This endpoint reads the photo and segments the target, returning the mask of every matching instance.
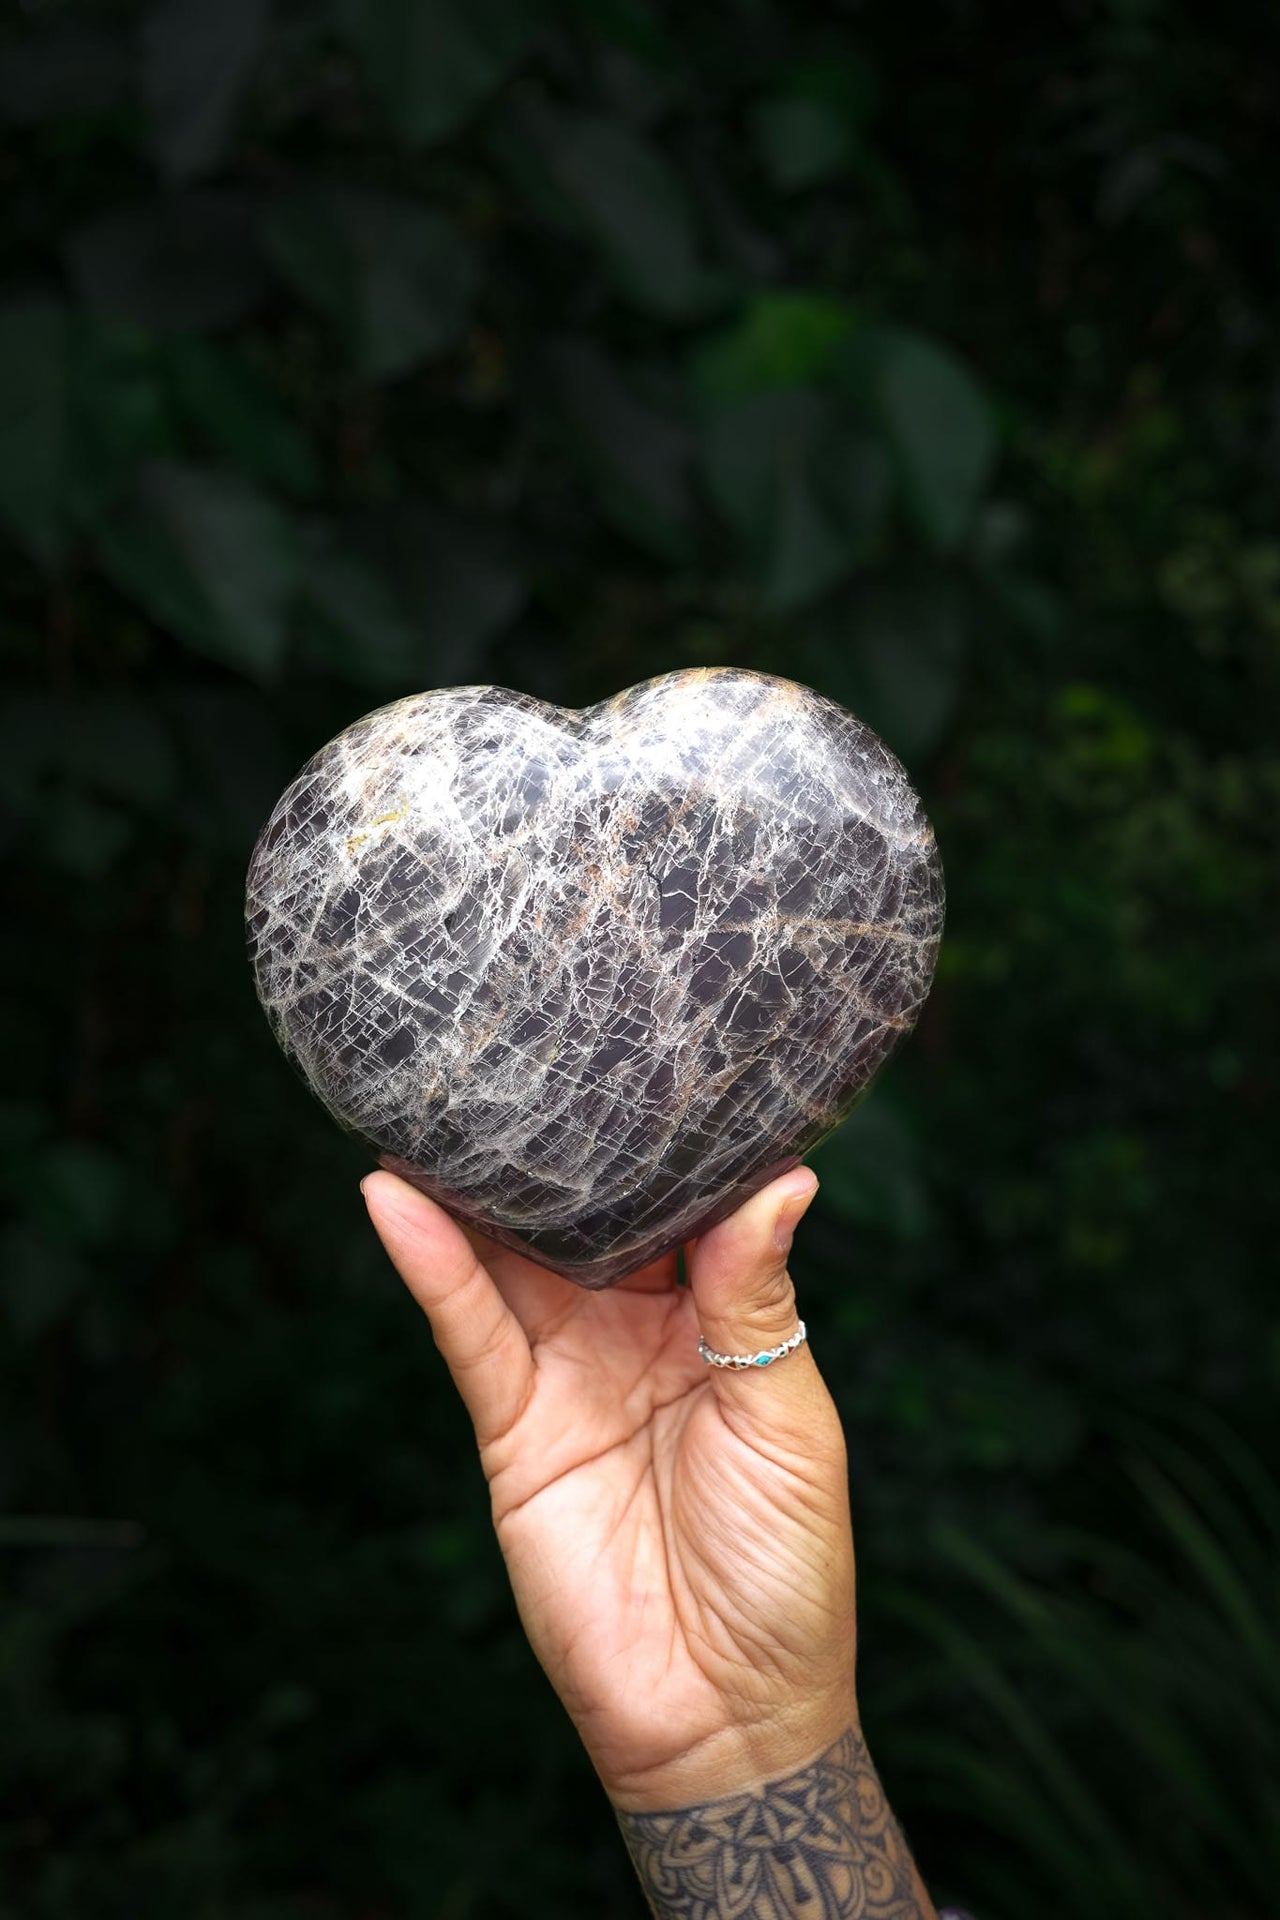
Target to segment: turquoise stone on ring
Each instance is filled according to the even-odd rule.
[[[943,878],[933,832],[902,766],[872,731],[838,703],[792,680],[738,668],[697,668],[661,675],[578,711],[489,684],[449,687],[398,700],[360,718],[314,753],[278,800],[253,849],[245,887],[248,952],[257,993],[276,1039],[314,1096],[375,1157],[472,1227],[587,1288],[607,1287],[706,1230],[810,1151],[839,1124],[914,1024],[930,987],[944,916]]]

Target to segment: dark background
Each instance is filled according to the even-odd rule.
[[[466,1422],[423,1322],[372,1237],[355,1185],[368,1166],[292,1077],[251,994],[240,914],[249,847],[278,793],[312,750],[367,709],[429,687],[490,680],[576,707],[677,666],[730,663],[792,675],[851,705],[903,756],[933,815],[949,877],[949,929],[927,1015],[873,1097],[814,1158],[824,1184],[793,1261],[802,1305],[849,1434],[860,1566],[863,1701],[870,1744],[933,1889],[994,1919],[1261,1920],[1280,1879],[1280,1314],[1275,1293],[1280,597],[1276,13],[1226,0],[656,5],[630,0],[170,0],[148,7],[47,1],[8,11],[0,45],[3,301],[0,305],[0,624],[10,687],[0,727],[6,882],[0,1490],[0,1912],[6,1920],[480,1920],[641,1912],[610,1810],[515,1621]]]

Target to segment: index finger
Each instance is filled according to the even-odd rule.
[[[482,1451],[513,1427],[533,1392],[535,1373],[532,1352],[525,1331],[462,1228],[441,1207],[394,1174],[378,1170],[360,1183],[373,1225],[392,1262],[429,1320],[434,1338],[469,1413]]]

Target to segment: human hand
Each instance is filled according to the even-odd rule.
[[[674,1252],[608,1290],[589,1293],[458,1222],[395,1175],[380,1170],[361,1183],[369,1212],[386,1251],[422,1308],[471,1417],[520,1617],[534,1650],[576,1725],[614,1806],[640,1811],[705,1801],[808,1763],[856,1726],[854,1565],[844,1438],[836,1409],[807,1344],[765,1368],[711,1368],[697,1354],[700,1331],[714,1350],[746,1354],[781,1342],[798,1321],[786,1260],[791,1231],[818,1186],[809,1169],[792,1168],[685,1249],[689,1286],[678,1286]]]

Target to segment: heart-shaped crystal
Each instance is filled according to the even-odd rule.
[[[332,1116],[396,1171],[468,1224],[586,1287],[606,1287],[708,1228],[819,1143],[845,1116],[917,1016],[929,988],[943,919],[943,881],[933,834],[901,765],[872,732],[837,703],[790,680],[728,667],[664,674],[580,711],[490,685],[452,687],[396,701],[358,720],[315,754],[283,794],[254,846],[246,887],[249,948],[258,993],[278,1042]]]

